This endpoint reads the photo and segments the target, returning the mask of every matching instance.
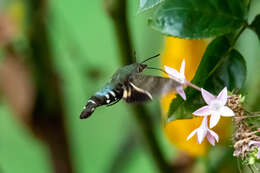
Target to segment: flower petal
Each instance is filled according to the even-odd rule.
[[[219,137],[218,134],[213,131],[209,129],[208,128],[208,132],[215,138],[217,142],[219,141]]]
[[[210,120],[210,128],[214,128],[212,127],[216,126],[217,122],[218,123],[220,119],[220,114],[212,114]]]
[[[187,140],[188,140],[193,136],[194,136],[197,131],[197,129],[196,129],[192,131],[186,139]]]
[[[214,146],[215,144],[215,139],[208,131],[207,136],[207,138],[210,144]]]
[[[226,117],[230,116],[234,116],[235,115],[233,111],[228,107],[227,106],[223,106],[221,109],[221,111],[219,112],[221,116],[226,116]]]
[[[199,144],[201,144],[207,133],[207,128],[198,128],[197,131],[197,140]]]
[[[257,145],[256,146],[260,147],[260,141],[255,141],[257,142],[253,145]]]
[[[191,113],[197,116],[205,116],[210,115],[209,106],[204,106],[198,109],[197,109],[195,112]]]
[[[179,79],[180,78],[180,74],[176,69],[169,67],[165,65],[164,68],[166,72],[167,72],[169,76],[175,78]]]
[[[218,94],[217,99],[222,103],[224,104],[222,105],[225,105],[227,101],[228,96],[227,91],[227,87],[226,87],[224,88],[223,88],[221,92]]]
[[[216,99],[215,96],[210,93],[202,88],[201,87],[201,91],[203,98],[208,105],[212,102],[210,101],[212,101]]]
[[[185,75],[185,59],[183,59],[180,70],[180,73],[185,76],[184,73]]]
[[[250,141],[248,145],[250,146],[255,144],[256,143],[258,142],[256,141]]]
[[[260,146],[260,141],[250,141],[248,145],[250,146],[253,145]]]
[[[186,95],[183,89],[183,86],[180,86],[176,88],[176,90],[181,97],[185,100],[186,100]]]
[[[258,149],[257,158],[260,159],[260,148],[258,146]]]

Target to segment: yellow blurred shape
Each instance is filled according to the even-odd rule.
[[[204,52],[208,44],[206,40],[191,40],[181,39],[173,37],[166,37],[165,44],[165,49],[162,56],[162,65],[166,65],[176,69],[179,71],[181,64],[182,60],[185,59],[186,63],[185,71],[185,75],[187,80],[191,80],[194,76],[198,66],[200,62]],[[201,144],[197,144],[196,138],[194,137],[188,141],[186,141],[187,136],[195,129],[199,127],[202,120],[201,118],[192,118],[194,119],[178,120],[167,123],[164,130],[167,136],[172,143],[181,150],[184,151],[193,156],[197,156],[205,154],[207,149],[207,145],[206,141]],[[167,119],[167,115],[171,101],[174,97],[176,96],[172,93],[161,99],[161,103],[163,118],[164,120]]]
[[[196,117],[192,119],[190,119],[178,120],[169,122],[165,127],[165,132],[168,138],[176,147],[192,156],[197,156],[205,154],[207,150],[207,144],[205,140],[200,144],[198,144],[196,139],[196,135],[194,135],[191,139],[187,141],[186,139],[191,132],[200,126],[202,119],[201,117]]]

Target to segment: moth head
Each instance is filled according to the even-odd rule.
[[[161,54],[156,54],[158,55],[155,55],[146,59],[140,63],[138,63],[137,73],[138,71],[138,73],[142,72],[146,67],[147,69],[147,65],[145,64],[144,63],[150,60],[159,56]]]
[[[139,64],[139,66],[137,68],[137,72],[139,73],[143,71],[147,66],[146,64]]]

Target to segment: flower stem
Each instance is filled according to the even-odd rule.
[[[254,173],[254,171],[250,165],[248,165],[249,168],[252,173]]]
[[[259,115],[247,116],[236,117],[234,118],[242,119],[251,118],[260,117],[260,113]]]
[[[245,20],[244,23],[243,27],[242,27],[234,38],[231,45],[231,49],[233,49],[234,46],[240,36],[244,30],[248,27],[248,24]]]
[[[194,84],[188,81],[185,81],[185,83],[186,85],[191,87],[199,91],[201,91],[201,88]]]

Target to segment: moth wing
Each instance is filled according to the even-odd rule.
[[[128,102],[141,102],[150,100],[154,97],[161,97],[166,94],[172,91],[175,91],[177,87],[182,85],[182,84],[170,78],[168,78],[157,76],[139,74],[135,74],[134,76],[133,74],[129,80],[129,84],[128,88],[130,88],[131,89],[126,91],[124,99]]]
[[[152,95],[147,91],[143,90],[143,89],[138,87],[134,84],[131,82],[129,82],[125,89],[123,93],[123,98],[127,103],[138,102],[143,102],[147,101],[152,100]]]

